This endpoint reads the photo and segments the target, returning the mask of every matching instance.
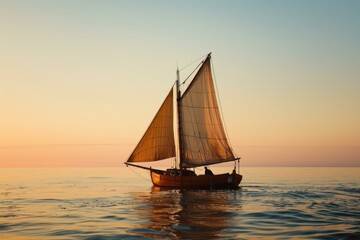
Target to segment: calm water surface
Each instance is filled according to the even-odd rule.
[[[126,168],[93,169],[78,168],[64,169],[0,169],[0,239],[119,239],[123,238],[212,239],[256,239],[260,238],[273,239],[360,239],[360,168],[242,168],[243,180],[240,190],[189,191],[158,191],[153,188],[146,171],[135,169],[136,174]],[[225,169],[212,168],[213,172],[220,173]]]

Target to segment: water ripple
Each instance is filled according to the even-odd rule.
[[[161,239],[251,239],[255,238],[286,239],[357,239],[360,235],[360,191],[355,182],[340,182],[327,184],[287,183],[253,181],[242,186],[239,190],[187,191],[172,190],[166,191],[157,191],[144,184],[133,187],[134,179],[119,181],[110,176],[98,177],[87,176],[80,179],[53,179],[54,184],[52,189],[48,189],[49,183],[19,184],[2,184],[0,191],[0,231],[5,237],[14,238],[21,236],[48,239]]]

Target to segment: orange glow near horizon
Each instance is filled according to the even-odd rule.
[[[0,163],[0,167],[20,168],[25,167],[120,167],[124,166],[123,162],[125,161],[133,149],[132,145],[115,145],[86,145],[52,146],[12,147],[0,149],[2,160]],[[346,167],[359,166],[360,149],[355,147],[287,147],[246,146],[233,148],[240,158],[241,156],[241,166],[248,167],[257,166],[276,167],[283,166],[294,167],[301,166],[306,167],[308,166],[321,167],[327,166],[332,167]],[[172,163],[172,159],[155,162],[146,164],[152,166],[162,166],[169,167]],[[232,163],[228,163],[225,165],[232,165]]]

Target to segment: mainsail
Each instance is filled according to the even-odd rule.
[[[175,156],[175,145],[174,141],[173,120],[173,90],[172,88],[162,105],[142,138],[129,158],[127,162],[148,162],[160,160],[173,157]]]
[[[231,161],[236,159],[226,137],[221,117],[214,86],[211,69],[210,58],[210,53],[207,58],[182,96],[179,103],[181,112],[180,126],[181,132],[181,150],[181,167],[186,168],[206,165],[224,162]]]

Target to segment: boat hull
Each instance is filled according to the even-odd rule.
[[[171,188],[176,189],[235,189],[239,188],[239,185],[242,179],[242,175],[234,173],[230,174],[229,173],[213,175],[208,175],[186,176],[176,176],[166,175],[166,172],[161,170],[156,170],[152,169],[150,172],[151,178],[154,186],[159,187]]]

